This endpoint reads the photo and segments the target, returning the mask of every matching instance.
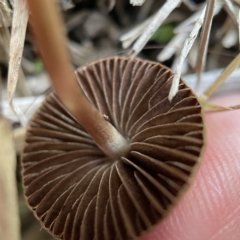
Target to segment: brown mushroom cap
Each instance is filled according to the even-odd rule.
[[[140,236],[162,220],[169,212],[186,189],[200,162],[204,147],[204,127],[201,107],[196,97],[188,86],[181,79],[179,91],[172,101],[168,102],[168,95],[172,81],[173,73],[167,68],[157,63],[135,59],[119,57],[114,57],[98,61],[77,70],[76,74],[83,91],[89,100],[118,130],[129,142],[130,148],[129,154],[118,159],[112,159],[104,154],[97,146],[86,131],[81,126],[65,109],[53,92],[48,96],[29,124],[22,161],[23,169],[23,182],[27,202],[43,226],[57,238],[68,240],[83,240],[87,239],[102,240],[119,240],[134,239]]]

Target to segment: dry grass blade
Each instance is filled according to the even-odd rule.
[[[10,104],[16,113],[17,111],[13,104],[13,99],[17,84],[19,76],[19,72],[22,56],[23,49],[24,45],[26,29],[28,20],[28,11],[26,1],[22,0],[16,0],[15,3],[13,17],[12,28],[10,44],[10,58],[9,63],[8,84],[8,95]]]
[[[205,7],[196,23],[195,23],[194,27],[189,36],[184,43],[184,45],[182,49],[180,57],[178,59],[177,65],[171,88],[169,94],[168,99],[169,97],[169,101],[171,101],[178,91],[178,88],[183,65],[184,61],[190,50],[198,34],[201,27],[202,26],[206,11],[206,7]]]
[[[16,240],[20,240],[20,234],[18,214],[17,203],[17,193],[15,175],[15,163],[16,165],[15,152],[13,138],[12,139],[11,125],[9,121],[5,119],[0,117],[0,140],[1,144],[0,153],[0,207],[1,211],[0,220],[0,231],[1,239]]]
[[[209,98],[221,85],[232,73],[238,66],[239,68],[240,62],[240,54],[238,54],[238,56],[234,58],[234,59],[225,69],[212,85],[204,92],[202,96],[200,96],[200,101],[203,103],[205,103]]]
[[[186,30],[187,28],[187,30],[194,25],[201,15],[202,13],[202,9],[204,8],[201,8],[201,9],[192,14],[190,17],[181,22],[180,23],[174,30],[174,33],[177,34],[185,32]]]
[[[238,26],[238,34],[239,46],[240,48],[240,23]],[[240,22],[240,8],[238,11],[238,22]]]
[[[226,48],[230,48],[234,46],[238,41],[238,33],[236,32],[236,28],[233,22],[231,17],[229,15],[224,22],[224,23],[221,28],[217,31],[216,37],[218,40],[222,39],[221,42],[223,47]]]
[[[163,49],[157,57],[157,60],[161,62],[165,61],[169,59],[175,54],[177,50],[181,48],[181,47],[188,35],[184,32],[179,34],[178,34],[175,36],[173,38]]]
[[[139,6],[144,5],[142,4],[146,1],[144,0],[130,0],[130,4],[132,4],[134,6]]]
[[[240,0],[233,0],[235,4],[236,4],[240,6]]]
[[[174,9],[178,7],[182,0],[167,0],[159,10],[156,14],[153,19],[147,27],[146,29],[140,37],[133,46],[131,55],[134,56],[136,56],[144,47],[148,41],[154,33],[169,15]]]
[[[9,6],[8,5],[6,0],[1,2],[0,3],[0,32],[1,36],[0,40],[0,44],[4,52],[4,56],[6,63],[7,64],[8,64],[9,56],[9,48],[10,38],[9,27],[11,26],[12,16],[12,12]],[[21,67],[20,66],[19,73],[19,89],[22,93],[22,94],[26,96],[31,94],[31,92],[29,89],[28,85],[27,85],[25,77]]]
[[[224,7],[228,13],[229,15],[238,27],[239,24],[238,17],[238,15],[237,17],[238,13],[238,7],[234,6],[231,0],[224,0]]]
[[[183,2],[191,11],[195,11],[199,9],[201,6],[202,5],[198,3],[197,5],[195,2],[194,2],[190,0],[183,0]]]
[[[155,15],[151,16],[144,21],[142,22],[131,30],[120,37],[120,41],[122,42],[122,47],[125,49],[129,47],[144,31],[149,24],[152,20],[154,16]]]
[[[116,1],[117,0],[110,0],[109,3],[109,11],[111,11],[115,5]]]
[[[116,4],[116,0],[98,0],[98,4],[100,7],[104,7],[108,9],[108,11],[111,11],[115,5]]]
[[[24,142],[26,134],[26,129],[24,128],[18,128],[13,131],[13,135],[15,147],[15,151],[19,154],[21,154],[22,150],[23,150],[25,142],[24,144]]]
[[[221,111],[232,110],[231,107],[226,107],[213,104],[209,103],[204,103],[203,106],[204,110],[208,112],[212,112],[215,111],[213,112],[217,111]]]
[[[203,107],[206,112],[219,112],[232,110],[236,110],[240,109],[240,105],[238,105],[227,107],[217,105],[209,103],[205,103],[204,102]]]
[[[211,27],[214,14],[215,4],[216,4],[216,0],[208,0],[207,4],[206,13],[204,21],[202,28],[202,33],[200,39],[200,44],[199,48],[197,61],[196,68],[197,76],[198,74],[197,86],[199,85],[201,78],[202,72],[205,66],[204,65],[206,61],[206,56],[208,45]]]
[[[2,104],[3,100],[2,97],[2,86],[3,88],[2,81],[2,73],[0,68],[0,117],[1,117],[3,110]]]
[[[11,10],[8,5],[6,0],[2,0],[0,3],[0,19],[1,17],[0,27],[7,27],[11,25]]]
[[[240,109],[240,104],[237,105],[236,105],[229,107],[229,108],[233,110],[237,110]]]
[[[197,11],[178,25],[174,30],[175,35],[172,39],[163,49],[157,57],[157,60],[161,62],[165,61],[171,57],[172,57],[176,52],[179,57],[180,53],[180,49],[181,50],[185,40],[186,40],[193,28],[195,24],[201,15],[202,11],[202,9],[198,11]],[[196,60],[192,61],[191,62],[195,69],[195,64]],[[195,51],[194,53],[194,59],[196,58]],[[177,59],[176,57],[175,62]],[[174,66],[176,65],[175,63]]]
[[[59,2],[61,6],[61,7],[63,10],[67,10],[73,8],[74,6],[74,4],[72,0],[59,0]]]

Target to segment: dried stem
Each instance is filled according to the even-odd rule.
[[[198,89],[201,79],[202,71],[204,70],[206,59],[207,52],[209,40],[210,32],[212,24],[213,16],[214,16],[214,12],[216,1],[217,0],[208,0],[207,4],[206,13],[204,21],[202,28],[202,33],[200,39],[200,44],[199,48],[197,61],[196,68],[197,73],[198,77],[197,83],[197,87]]]
[[[60,15],[57,11],[54,1],[44,0],[28,0],[29,8],[31,13],[30,20],[33,26],[33,28],[44,63],[52,81],[53,86],[59,97],[65,106],[93,138],[98,146],[108,155],[112,157],[119,157],[127,154],[128,150],[128,144],[121,134],[108,122],[102,116],[88,101],[83,94],[73,74],[73,68],[70,62],[67,47],[66,40],[63,33],[63,26]]]
[[[204,92],[202,96],[200,96],[200,99],[202,103],[205,103],[209,98],[220,86],[231,74],[240,64],[240,54],[238,54],[238,55],[226,68],[211,86]]]
[[[27,5],[25,0],[19,0],[14,2],[14,10],[12,23],[11,38],[9,34],[8,25],[4,24],[5,19],[2,19],[3,25],[4,36],[3,40],[5,40],[5,50],[9,58],[8,84],[8,95],[9,103],[14,112],[19,118],[22,125],[25,126],[27,121],[24,115],[19,108],[18,105],[14,104],[13,100],[18,80],[21,87],[23,93],[26,93],[26,95],[30,95],[31,92],[27,86],[25,77],[21,68],[21,62],[24,45],[26,31],[28,19],[28,12]],[[6,0],[4,5],[7,5]],[[8,46],[10,41],[10,47]]]
[[[3,114],[3,106],[2,105],[3,99],[2,95],[3,89],[2,74],[1,68],[0,70],[0,118]]]
[[[178,91],[178,88],[182,70],[182,68],[184,61],[193,45],[194,42],[197,37],[201,27],[203,27],[202,26],[206,11],[206,7],[205,7],[202,12],[199,18],[195,24],[189,36],[185,41],[179,57],[178,60],[176,69],[169,95],[168,97],[169,101],[171,101]]]
[[[13,16],[12,28],[11,35],[11,40],[9,35],[8,37],[7,35],[8,41],[10,40],[10,52],[7,48],[7,52],[9,52],[9,61],[10,59],[9,66],[8,91],[8,93],[10,104],[12,104],[13,97],[15,93],[16,88],[19,76],[19,71],[21,68],[21,61],[24,44],[27,24],[28,20],[28,10],[25,1],[19,0],[21,1],[15,1],[15,8]],[[23,74],[23,72],[20,73]]]
[[[144,32],[136,42],[133,47],[132,50],[132,56],[136,56],[144,47],[148,41],[154,33],[169,15],[174,9],[178,7],[181,2],[181,0],[167,0],[153,18],[153,19],[149,24]]]
[[[238,24],[238,39],[239,49],[240,47],[240,24]],[[238,11],[238,22],[240,22],[240,8]]]
[[[152,16],[151,16],[132,29],[128,32],[121,36],[120,41],[122,42],[122,46],[125,50],[126,49],[131,46],[132,43],[141,35],[152,20],[154,16],[153,14]]]
[[[130,0],[130,4],[132,4],[134,6],[139,6],[144,5],[142,4],[146,1],[144,0]]]
[[[236,26],[239,26],[239,23],[237,15],[238,15],[237,7],[233,5],[232,1],[230,0],[224,0],[223,3],[224,3],[224,7],[228,13],[229,15],[236,24]]]
[[[8,120],[0,116],[0,140],[1,144],[0,153],[0,207],[1,211],[0,222],[0,227],[1,239],[20,240],[20,234],[18,212],[17,193],[16,180],[15,178],[16,162],[14,144],[12,135],[11,124]]]
[[[15,148],[15,152],[19,154],[21,154],[23,150],[25,144],[26,132],[26,128],[18,128],[13,130],[13,135]]]

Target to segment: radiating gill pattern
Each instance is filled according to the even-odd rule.
[[[114,57],[101,60],[76,70],[76,75],[83,92],[89,100],[118,130],[130,143],[130,152],[128,156],[117,159],[111,159],[100,150],[89,135],[81,126],[64,108],[53,92],[48,96],[29,124],[22,161],[23,171],[23,183],[27,200],[35,215],[41,222],[43,226],[57,238],[67,240],[118,240],[135,239],[146,232],[163,219],[185,190],[200,161],[204,146],[204,130],[201,106],[192,92],[182,80],[176,97],[169,103],[168,96],[172,81],[173,73],[160,64],[142,60],[119,57]]]

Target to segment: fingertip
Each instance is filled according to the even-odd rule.
[[[235,111],[212,113],[206,114],[207,138],[207,149],[201,166],[195,180],[190,188],[183,197],[180,202],[166,219],[150,233],[143,238],[143,240],[194,240],[223,240],[227,239],[231,240],[240,239],[240,191],[237,189],[240,189],[240,126],[239,122],[240,116],[240,110]],[[217,104],[230,104],[234,105],[240,96],[231,96],[213,100]]]

